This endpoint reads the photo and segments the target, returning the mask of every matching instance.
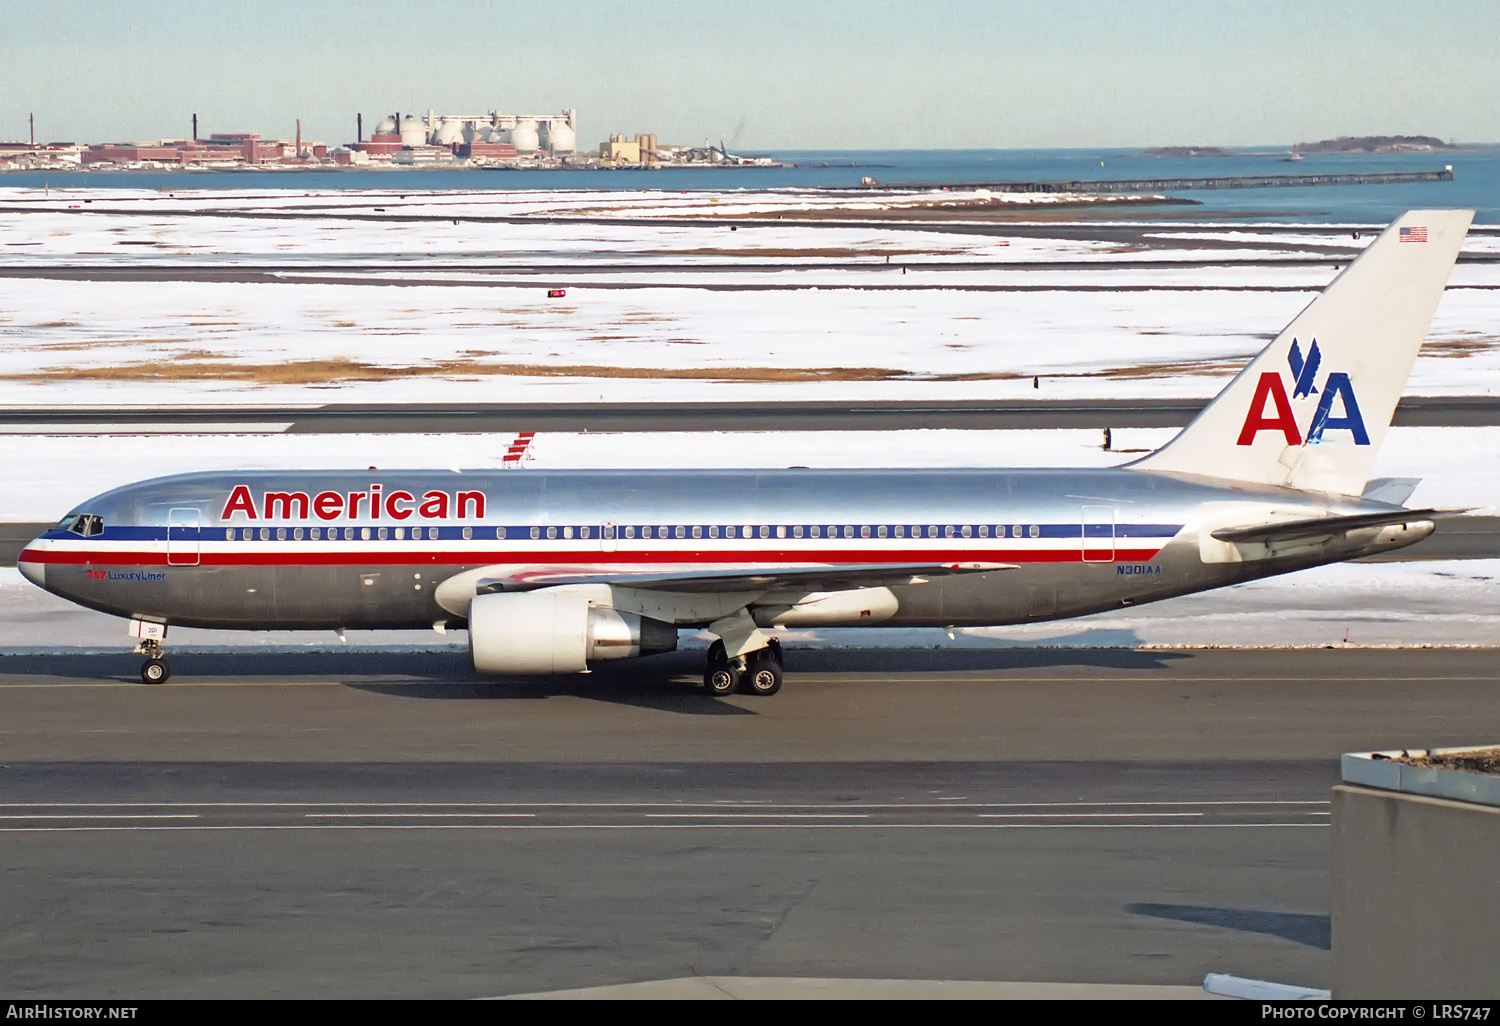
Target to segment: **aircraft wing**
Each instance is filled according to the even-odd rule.
[[[705,593],[732,591],[765,591],[794,588],[806,591],[839,591],[848,589],[920,583],[932,577],[1016,569],[1016,564],[970,562],[966,563],[920,563],[775,567],[740,570],[623,571],[529,570],[481,578],[476,587],[477,593],[525,591],[570,584],[611,584],[650,590]]]
[[[1211,535],[1217,540],[1235,543],[1243,542],[1264,543],[1338,535],[1356,529],[1385,526],[1441,519],[1465,513],[1469,509],[1443,509],[1430,508],[1365,514],[1337,515],[1216,530]]]

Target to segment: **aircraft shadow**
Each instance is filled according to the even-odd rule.
[[[598,667],[588,674],[553,677],[486,677],[475,673],[463,648],[421,651],[355,646],[339,650],[240,649],[168,651],[174,674],[170,684],[336,683],[360,691],[431,700],[537,700],[552,697],[575,697],[698,715],[755,715],[754,710],[735,703],[707,701],[701,691],[703,650],[694,648]],[[884,674],[957,675],[980,672],[1014,672],[1017,684],[1026,682],[1026,671],[1049,672],[1063,667],[1126,671],[1160,670],[1193,655],[1189,652],[1129,649],[1005,648],[902,649],[898,648],[786,649],[789,687],[797,686],[797,674],[865,674],[876,687]],[[5,656],[5,678],[38,683],[139,683],[140,657],[125,651],[118,653],[13,653]]]
[[[1331,950],[1331,917],[1326,915],[1217,907],[1150,903],[1133,903],[1126,908],[1134,914],[1198,925],[1207,925],[1277,937],[1320,950]]]

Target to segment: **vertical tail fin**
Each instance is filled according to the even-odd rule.
[[[1189,425],[1164,447],[1131,465],[1135,469],[1170,472],[1352,495],[1362,490],[1470,224],[1473,210],[1410,211],[1395,221],[1269,344]]]

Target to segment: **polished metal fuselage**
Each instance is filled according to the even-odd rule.
[[[126,617],[194,627],[339,629],[424,627],[463,619],[436,601],[437,586],[454,575],[486,567],[497,572],[691,570],[834,565],[992,563],[1012,568],[893,584],[897,606],[883,626],[980,626],[1055,619],[1108,610],[1350,558],[1419,539],[1370,535],[1246,559],[1218,554],[1206,531],[1273,518],[1390,510],[1388,505],[1117,468],[1108,470],[980,469],[433,472],[409,471],[199,473],[157,479],[106,492],[73,511],[101,517],[102,531],[86,538],[59,528],[32,542],[21,556],[22,571],[48,590],[88,607]],[[849,626],[878,622],[851,615]],[[267,494],[288,496],[268,507]]]

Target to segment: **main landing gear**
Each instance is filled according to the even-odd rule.
[[[770,638],[768,646],[731,659],[726,656],[726,649],[722,640],[715,640],[709,649],[704,677],[705,690],[711,695],[721,697],[740,691],[754,695],[771,696],[780,691],[783,681],[783,667],[782,650],[779,641]]]

